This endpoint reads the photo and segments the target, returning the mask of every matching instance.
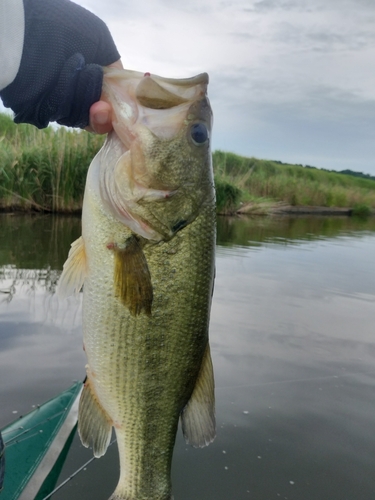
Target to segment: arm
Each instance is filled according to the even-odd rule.
[[[15,113],[15,122],[31,123],[40,128],[46,127],[51,120],[69,126],[88,127],[91,106],[96,103],[91,114],[93,131],[108,132],[108,122],[104,124],[104,130],[96,126],[95,116],[103,117],[107,104],[100,102],[103,74],[102,66],[110,65],[118,61],[119,55],[106,25],[98,18],[88,11],[68,0],[24,0],[24,11],[25,27],[22,57],[17,74],[13,81],[0,92],[5,106],[12,108]]]
[[[24,10],[22,0],[0,0],[0,59],[2,69],[0,73],[0,91],[13,81],[18,71],[21,60],[24,38]]]

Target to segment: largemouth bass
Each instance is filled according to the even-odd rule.
[[[173,450],[179,419],[187,442],[198,447],[208,445],[215,437],[214,383],[208,338],[209,317],[214,276],[215,200],[210,148],[212,115],[207,95],[208,75],[202,74],[190,79],[175,80],[124,70],[112,70],[105,73],[104,94],[113,107],[113,131],[89,168],[83,204],[82,235],[72,246],[59,283],[59,295],[69,295],[83,286],[83,324],[84,346],[87,357],[87,378],[80,402],[78,430],[83,444],[92,447],[97,458],[106,452],[113,426],[116,432],[120,461],[120,479],[111,500],[172,500],[170,472]]]

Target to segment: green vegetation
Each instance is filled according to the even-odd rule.
[[[50,127],[41,131],[29,125],[15,125],[8,115],[0,114],[0,209],[16,209],[58,212],[73,212],[81,209],[87,169],[94,156],[103,143],[103,137],[75,130],[71,131],[64,128],[55,129]],[[375,179],[365,174],[348,171],[338,173],[307,166],[286,164],[278,161],[271,161],[245,157],[216,150],[213,154],[213,161],[217,194],[217,211],[223,214],[233,213],[241,206],[246,205],[248,213],[263,213],[268,211],[278,203],[282,203],[295,206],[300,205],[330,207],[353,207],[353,212],[363,217],[370,213],[375,207]]]
[[[366,206],[370,212],[375,206],[375,179],[344,175],[330,171],[326,171],[300,165],[291,165],[279,162],[242,157],[234,154],[220,151],[214,151],[213,156],[215,179],[219,182],[224,182],[237,188],[241,191],[241,195],[237,197],[237,201],[256,204],[266,200],[280,201],[293,206],[299,205],[329,207],[353,207],[357,205]]]
[[[238,187],[231,183],[227,181],[221,176],[217,175],[215,178],[216,198],[216,202],[217,212],[221,214],[231,214],[235,212],[241,200],[242,196],[242,191]]]
[[[371,208],[364,204],[358,203],[356,204],[355,204],[352,211],[352,215],[364,219],[370,216],[371,214]]]
[[[362,178],[375,180],[375,176],[371,176],[370,174],[365,174],[362,172],[355,171],[348,169],[338,171],[321,168],[320,170],[327,172],[339,173],[341,174],[353,176]],[[306,168],[318,170],[316,166],[305,165],[304,168]],[[280,161],[274,160],[274,164],[275,163],[282,165],[287,165],[289,164]],[[299,164],[297,166],[303,167],[303,165]]]
[[[74,130],[70,131],[64,128],[54,129],[50,127],[41,131],[30,125],[16,125],[8,115],[0,114],[0,207],[57,212],[72,212],[81,209],[87,169],[91,161],[103,142],[103,138],[95,135]]]

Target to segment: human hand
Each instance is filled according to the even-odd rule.
[[[0,92],[4,106],[12,109],[15,113],[14,122],[19,123],[30,123],[42,129],[53,121],[66,126],[85,128],[91,124],[93,130],[102,133],[112,129],[106,117],[107,105],[102,103],[100,99],[103,77],[103,67],[118,62],[120,57],[107,26],[91,12],[68,0],[51,1],[47,0],[30,0],[24,2],[25,30],[22,59],[15,79]],[[93,104],[97,106],[90,112]]]
[[[98,134],[102,134],[109,133],[112,129],[112,109],[109,103],[105,101],[101,100],[93,104],[90,109],[90,125],[84,129]],[[121,60],[119,60],[114,63],[107,66],[112,67],[120,69],[124,69]]]

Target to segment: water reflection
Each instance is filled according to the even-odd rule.
[[[224,246],[259,246],[263,243],[288,244],[296,244],[309,241],[342,237],[346,235],[359,237],[368,232],[375,232],[375,217],[365,220],[353,217],[299,216],[259,217],[243,217],[218,217],[218,231],[217,244]]]
[[[18,416],[31,410],[34,405],[49,399],[68,386],[72,379],[83,378],[84,357],[82,353],[81,328],[81,307],[80,300],[70,299],[61,304],[54,295],[56,285],[71,242],[80,235],[80,219],[75,217],[58,217],[35,215],[22,215],[0,214],[1,244],[0,249],[0,427]]]
[[[35,291],[39,289],[53,294],[71,243],[80,236],[81,226],[80,217],[67,217],[44,215],[30,215],[0,214],[0,224],[2,237],[0,248],[0,300],[11,301],[14,295],[21,286],[23,290]]]
[[[178,434],[173,465],[173,486],[176,500],[259,500],[285,498],[292,500],[368,500],[374,496],[375,412],[375,344],[373,323],[375,304],[375,220],[362,221],[334,217],[222,218],[218,222],[217,273],[210,332],[213,358],[216,373],[218,436],[214,444],[203,450],[188,448]],[[9,216],[0,216],[2,236],[0,251],[0,411],[0,426],[69,386],[72,379],[83,378],[85,361],[81,345],[80,301],[73,299],[60,304],[52,292],[71,243],[80,233],[80,220],[75,218]],[[118,467],[116,450],[114,445],[104,458],[96,461],[54,496],[54,500],[102,500],[109,497],[117,481]],[[61,477],[67,477],[92,456],[76,438]],[[12,288],[12,301],[7,299]]]
[[[0,214],[1,237],[0,256],[0,266],[7,265],[13,265],[21,269],[43,269],[48,268],[61,270],[66,258],[66,253],[73,241],[81,235],[81,222],[79,217],[64,216]]]
[[[320,219],[308,218],[249,219],[241,221],[219,218],[217,269],[218,280],[213,303],[213,320],[211,326],[221,420],[226,463],[228,467],[219,480],[221,492],[226,489],[227,498],[233,498],[228,483],[236,486],[237,498],[335,499],[372,499],[375,486],[373,471],[374,463],[375,440],[371,430],[375,423],[375,348],[373,321],[375,305],[375,269],[373,263],[375,248],[374,219],[366,222],[339,218]]]

